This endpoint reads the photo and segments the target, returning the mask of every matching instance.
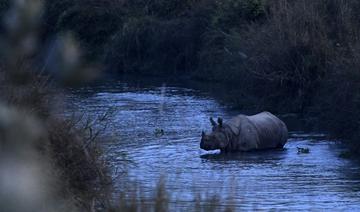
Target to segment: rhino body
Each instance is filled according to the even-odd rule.
[[[200,146],[202,149],[209,150],[219,149],[224,152],[239,151],[247,151],[267,149],[282,148],[285,144],[287,142],[288,132],[287,128],[284,122],[269,112],[263,112],[252,116],[239,115],[232,118],[224,123],[223,124],[220,118],[217,123],[212,120],[213,130],[211,134],[207,135],[203,132]]]

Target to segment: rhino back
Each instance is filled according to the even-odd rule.
[[[239,135],[240,133],[241,124],[248,121],[247,116],[243,115],[238,115],[225,122],[225,124],[226,124],[230,127],[232,131],[235,135]]]
[[[275,148],[281,146],[282,146],[286,143],[287,139],[287,134],[288,134],[286,126],[281,120],[272,114],[268,112],[263,112],[256,115],[250,116],[248,118],[249,120],[253,125],[258,135],[258,147],[259,149],[268,148]]]

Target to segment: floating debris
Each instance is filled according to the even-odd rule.
[[[308,148],[297,147],[298,153],[299,154],[306,154],[310,153],[310,149]]]
[[[154,131],[155,136],[160,137],[164,135],[165,133],[163,129],[159,128],[155,129],[155,133]]]

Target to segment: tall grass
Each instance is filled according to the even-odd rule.
[[[42,1],[13,1],[11,6],[4,16],[3,26],[4,32],[0,37],[1,51],[0,87],[1,99],[0,135],[1,149],[1,168],[0,184],[3,189],[1,193],[1,204],[7,211],[19,211],[26,210],[35,211],[92,210],[98,207],[104,207],[108,205],[107,189],[109,185],[109,176],[97,142],[97,138],[88,135],[87,128],[75,125],[76,121],[72,119],[68,120],[54,115],[54,109],[62,109],[57,103],[61,97],[60,91],[54,83],[49,83],[54,80],[42,70],[37,70],[39,57],[42,44],[39,38],[39,24],[41,19]],[[72,45],[71,43],[58,48],[59,54],[55,61],[61,62],[62,71],[79,71],[82,67],[72,60],[76,58],[74,48],[66,45]],[[10,183],[12,177],[18,184]],[[75,58],[66,57],[68,53]]]

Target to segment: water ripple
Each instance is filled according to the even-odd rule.
[[[174,87],[158,87],[146,88],[132,87],[127,84],[118,83],[109,85],[89,88],[75,91],[68,98],[71,103],[70,111],[79,109],[93,115],[100,114],[111,108],[115,108],[115,112],[111,118],[112,124],[108,130],[111,135],[117,137],[111,142],[104,144],[105,148],[109,152],[108,156],[114,166],[121,166],[122,160],[121,153],[126,152],[128,157],[134,161],[135,167],[129,170],[128,177],[142,184],[144,192],[151,194],[161,175],[166,175],[166,187],[172,197],[171,201],[174,207],[180,209],[194,199],[194,193],[218,194],[225,206],[230,204],[236,208],[248,210],[260,209],[311,210],[360,210],[360,168],[358,164],[337,157],[343,149],[338,143],[321,139],[326,137],[322,134],[307,134],[296,132],[291,133],[291,137],[284,150],[278,151],[220,155],[218,151],[206,152],[199,149],[199,142],[201,131],[209,129],[208,116],[220,116],[227,118],[239,112],[229,110],[220,105],[216,101],[193,90]],[[311,150],[309,154],[298,154],[297,147],[307,147]],[[161,137],[154,135],[154,129],[164,129],[165,135]]]

